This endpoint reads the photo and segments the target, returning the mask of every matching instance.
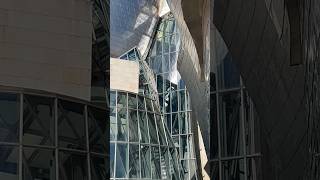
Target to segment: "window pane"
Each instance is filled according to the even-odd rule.
[[[110,94],[110,106],[116,106],[116,92],[115,91],[111,91]]]
[[[110,177],[113,178],[114,176],[114,171],[115,155],[115,145],[114,143],[110,143],[110,152],[109,150],[110,157],[109,161],[110,167],[109,166]]]
[[[208,167],[210,168],[209,171],[211,180],[219,180],[219,163],[217,162],[208,162],[210,166]]]
[[[159,147],[157,146],[151,146],[152,150],[151,151],[152,156],[151,156],[152,178],[155,179],[160,179],[161,177],[160,159],[160,156]]]
[[[172,102],[171,107],[172,112],[177,112],[178,110],[178,100],[177,91],[171,91],[171,104]]]
[[[117,117],[118,136],[117,139],[119,141],[127,141],[128,139],[128,124],[127,113],[127,109],[125,108],[120,108],[122,109],[117,109],[118,112]]]
[[[54,150],[41,149],[35,148],[30,148],[24,147],[23,154],[23,179],[27,180],[32,179],[38,179],[55,180],[55,155]]]
[[[262,166],[261,168],[261,157],[253,157],[255,158],[251,158],[247,159],[247,175],[248,175],[247,179],[250,180],[262,179],[261,174],[262,176],[261,170]]]
[[[218,68],[218,84],[219,89],[230,88],[240,87],[240,75],[236,67],[232,61],[232,58],[230,53],[228,53],[224,58],[224,59],[220,60],[223,62],[219,62],[217,66]]]
[[[156,144],[160,144],[158,142],[157,131],[156,127],[155,122],[154,114],[150,113],[146,113],[148,114],[148,121],[149,119],[148,123],[149,127],[150,139],[150,143]]]
[[[116,153],[116,178],[123,178],[127,177],[127,173],[128,171],[127,167],[128,163],[128,145],[126,144],[117,144]]]
[[[172,113],[172,134],[179,134],[179,125],[178,114],[176,113]]]
[[[185,101],[185,91],[184,90],[182,91],[178,91],[179,93],[179,105],[180,111],[185,111],[186,110]]]
[[[91,155],[91,161],[90,159],[91,167],[91,179],[94,180],[106,180],[108,176],[107,175],[107,158],[103,156],[93,155]]]
[[[150,151],[150,147],[148,146],[141,145],[141,167],[144,167],[142,168],[141,169],[141,174],[142,178],[151,178],[151,162]]]
[[[12,94],[0,93],[0,141],[5,142],[18,142],[19,140],[19,111],[20,107],[19,99],[18,95],[14,94]]]
[[[19,151],[18,147],[12,146],[6,146],[0,145],[0,155],[1,153],[0,160],[0,179],[7,180],[5,179],[16,180],[20,179],[18,177],[19,172],[18,168],[19,156]]]
[[[243,154],[242,141],[240,123],[240,102],[241,104],[240,96],[240,92],[231,92],[227,93],[221,94],[219,99],[220,111],[220,115],[221,137],[221,145],[222,155],[225,156],[230,156]]]
[[[146,102],[147,109],[148,111],[153,112],[152,104],[152,100],[148,98],[145,98]]]
[[[130,145],[129,150],[129,178],[140,178],[140,168],[139,151],[139,145]]]
[[[166,147],[162,147],[160,148],[161,150],[161,175],[162,179],[169,179],[170,174],[169,153],[168,148]],[[163,164],[164,164],[165,162],[166,166],[162,165]]]
[[[138,96],[138,108],[141,110],[145,110],[145,106],[144,97],[140,96]]]
[[[59,154],[59,180],[88,180],[88,169],[87,158],[85,153],[79,153],[64,151],[60,151]]]
[[[182,160],[181,163],[182,168],[181,173],[182,179],[189,179],[189,167],[188,160]]]
[[[139,125],[138,123],[137,110],[133,110],[129,109],[128,112],[129,128],[129,141],[132,142],[139,142],[139,129],[138,125]]]
[[[180,149],[181,149],[181,153],[180,155],[182,159],[186,159],[189,158],[189,153],[188,140],[188,136],[186,135],[181,135],[180,138],[181,136]]]
[[[133,109],[137,109],[137,96],[134,94],[128,94],[128,107]]]
[[[140,133],[140,139],[142,143],[149,143],[149,136],[148,129],[149,129],[148,127],[146,115],[146,112],[142,111],[139,111],[138,118],[139,116],[140,131],[141,135]]]
[[[108,131],[107,126],[107,120],[106,115],[107,115],[105,110],[91,107],[88,107],[88,123],[89,127],[88,131],[89,131],[90,151],[92,152],[103,153],[107,154],[107,139],[106,139]]]
[[[171,177],[172,175],[173,179],[179,179],[181,178],[177,177],[179,173],[178,170],[178,165],[176,159],[177,161],[178,157],[174,148],[169,148],[170,153],[169,154],[169,160],[171,165],[170,169],[171,167],[170,173],[171,171]]]
[[[180,132],[181,134],[185,134],[188,133],[188,124],[186,114],[185,112],[180,112],[179,114],[180,128]]]
[[[213,159],[217,157],[218,155],[218,134],[217,109],[216,94],[210,94],[210,129],[211,127],[210,134],[210,159]]]
[[[110,141],[115,141],[117,136],[117,129],[116,114],[116,108],[110,108],[110,115],[109,113],[110,121]]]
[[[59,116],[58,121],[58,131],[59,145],[60,147],[78,149],[86,149],[86,134],[85,127],[84,106],[81,104],[79,104],[67,101],[61,100],[59,100],[58,107],[58,112]]]
[[[157,89],[158,93],[162,93],[163,91],[163,79],[162,75],[157,75]]]
[[[243,180],[245,179],[244,172],[244,161],[243,159],[240,159],[236,160],[231,160],[222,162],[222,179],[225,180],[235,179],[239,180]]]
[[[54,111],[55,113],[54,106],[54,98],[49,98],[38,96],[24,95],[24,105],[23,118],[24,116],[23,122],[24,126],[23,127],[23,144],[44,145],[54,145]]]
[[[164,120],[165,120],[167,124],[166,124],[170,134],[171,134],[171,114],[164,114]]]
[[[161,116],[157,114],[155,115],[156,117],[156,121],[158,129],[158,133],[159,139],[161,145],[165,145],[167,144],[166,141],[165,135],[164,128],[161,117]]]
[[[127,106],[127,94],[123,92],[117,92],[118,96],[117,94],[117,107],[122,108],[126,108]]]

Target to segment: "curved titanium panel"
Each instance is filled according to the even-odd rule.
[[[245,0],[239,1],[231,0],[227,1],[217,0],[214,5],[213,16],[213,22],[221,34],[238,67],[246,87],[255,105],[261,120],[261,134],[263,179],[299,179],[303,176],[307,153],[306,138],[307,125],[304,93],[305,79],[305,65],[294,66],[290,66],[290,43],[283,43],[279,36],[274,20],[271,16],[266,5],[265,1]]]

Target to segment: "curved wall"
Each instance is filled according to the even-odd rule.
[[[295,66],[291,66],[290,61],[290,44],[280,39],[279,32],[275,26],[274,18],[271,17],[270,12],[264,0],[247,0],[235,1],[233,0],[225,1],[218,0],[214,2],[213,17],[213,23],[221,34],[238,67],[243,78],[244,83],[255,105],[261,120],[261,132],[263,179],[300,179],[303,175],[307,152],[306,139],[307,126],[304,93],[305,66],[303,64]]]
[[[64,1],[56,0],[38,0],[34,1],[2,0],[0,4],[0,83],[1,85],[35,89],[47,91],[75,97],[86,100],[90,100],[91,71],[92,25],[91,6],[89,1],[68,0]]]
[[[108,161],[107,156],[107,151],[108,145],[105,139],[108,135],[108,128],[106,120],[106,109],[95,106],[87,102],[72,98],[68,98],[54,94],[11,88],[10,89],[0,88],[0,133],[0,179],[59,179],[79,180],[98,179],[106,179],[109,175],[107,168]]]

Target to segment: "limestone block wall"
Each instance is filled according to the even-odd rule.
[[[89,1],[85,0],[34,0],[30,1],[10,0],[0,0],[0,85],[42,90],[87,100],[91,99],[90,98],[91,68],[92,25],[91,14],[91,6]]]

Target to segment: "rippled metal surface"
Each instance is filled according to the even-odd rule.
[[[307,167],[305,170],[305,179],[307,180],[320,179],[320,170],[319,172],[320,164],[320,136],[319,132],[320,130],[319,126],[320,122],[320,90],[319,86],[320,82],[320,74],[319,70],[320,66],[320,58],[319,51],[320,45],[319,41],[320,37],[320,2],[316,0],[312,0],[304,2],[304,6],[303,13],[305,18],[303,23],[305,42],[304,40],[305,62],[307,67],[306,72],[306,94],[307,100],[306,104],[308,112],[307,123],[308,121],[308,129],[307,133],[308,139],[308,160]]]
[[[118,57],[126,52],[136,46],[142,55],[145,53],[158,18],[158,11],[157,9],[159,0],[111,0],[110,5],[110,51],[111,57]]]

